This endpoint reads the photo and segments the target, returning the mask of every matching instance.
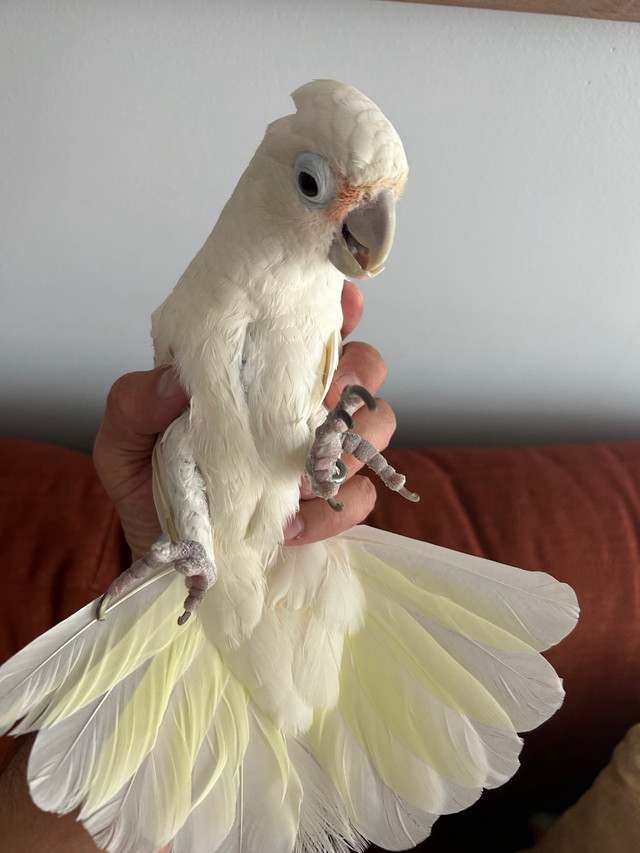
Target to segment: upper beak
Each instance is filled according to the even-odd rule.
[[[349,213],[342,224],[341,230],[335,235],[328,256],[333,265],[349,279],[363,279],[372,277],[382,271],[384,262],[390,252],[395,231],[395,202],[393,190],[385,187]]]

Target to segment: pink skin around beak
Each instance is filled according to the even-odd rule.
[[[353,188],[345,187],[332,211],[332,219],[337,213],[338,227],[329,252],[329,258],[333,265],[349,279],[364,279],[372,277],[382,271],[384,262],[390,252],[395,231],[395,199],[394,190],[390,187],[383,187],[370,192],[360,192],[361,202],[349,210],[345,190],[350,189],[351,200],[355,194]]]

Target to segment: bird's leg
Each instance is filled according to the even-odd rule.
[[[113,600],[121,595],[136,581],[148,578],[160,569],[171,565],[187,579],[188,594],[184,603],[184,611],[177,622],[182,626],[201,603],[208,588],[214,584],[217,578],[215,567],[201,544],[193,540],[174,541],[165,533],[160,536],[143,557],[137,560],[117,578],[111,583],[107,591],[99,601],[96,614],[98,620],[104,620],[108,607]]]
[[[377,473],[385,485],[412,501],[419,501],[419,496],[404,487],[406,477],[397,473],[370,442],[349,431],[355,425],[351,416],[363,401],[371,411],[375,411],[376,405],[374,398],[366,389],[356,384],[345,387],[335,408],[328,413],[323,423],[317,428],[314,441],[307,458],[306,469],[309,476],[311,490],[314,494],[327,500],[333,509],[341,510],[344,506],[333,499],[340,485],[346,478],[346,467],[340,457],[343,452],[350,453]]]
[[[180,540],[173,540],[165,533],[153,544],[148,552],[112,583],[98,605],[97,619],[103,619],[110,601],[119,595],[137,579],[145,579],[161,569],[172,565],[174,569],[185,576],[188,593],[184,603],[184,610],[177,623],[183,625],[201,603],[207,590],[217,579],[213,553],[200,543],[213,541],[206,488],[191,449],[189,427],[189,413],[185,412],[171,424],[158,440],[154,449],[153,461],[154,479],[153,485],[156,504],[163,507],[163,516],[172,518],[174,529],[180,532]]]

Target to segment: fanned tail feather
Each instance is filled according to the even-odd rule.
[[[166,570],[121,598],[104,623],[96,623],[93,603],[28,646],[0,669],[0,727],[20,733],[40,728],[28,767],[33,800],[44,809],[64,813],[80,806],[80,818],[99,845],[112,853],[152,853],[172,841],[172,853],[252,853],[267,848],[275,853],[346,853],[364,850],[367,839],[389,850],[403,850],[424,840],[438,816],[471,806],[484,788],[501,785],[517,770],[521,741],[517,733],[541,724],[563,700],[562,682],[539,652],[560,639],[574,626],[578,610],[573,592],[544,574],[529,573],[361,526],[310,551],[310,572],[304,572],[304,547],[272,571],[273,583],[262,628],[241,647],[218,650],[198,616],[181,628],[175,624],[185,594],[182,579]],[[299,707],[289,723],[268,704],[269,684],[285,700],[297,690],[313,721],[301,730]],[[338,617],[326,581],[332,576],[354,594],[350,610],[337,594]],[[278,662],[288,670],[278,677]]]
[[[185,589],[173,571],[164,571],[126,594],[112,606],[111,618],[104,622],[96,621],[96,602],[88,605],[32,642],[3,665],[0,675],[0,733],[6,733],[18,719],[22,722],[12,730],[12,734],[20,734],[54,725],[99,697],[169,645],[179,635],[175,619],[176,603]],[[117,613],[117,631],[114,625]]]
[[[368,838],[386,849],[404,849],[426,837],[436,816],[466,808],[479,797],[482,789],[502,784],[517,770],[521,741],[516,733],[539,725],[559,707],[563,698],[562,683],[549,663],[538,653],[566,635],[574,627],[579,609],[572,589],[541,573],[526,572],[363,526],[346,533],[350,564],[362,583],[367,603],[363,629],[346,637],[341,667],[340,697],[336,707],[317,713],[309,737],[320,762],[347,805],[350,821]]]
[[[205,642],[191,664],[170,691],[162,690],[161,695],[167,696],[166,709],[159,723],[152,721],[153,746],[142,759],[136,758],[134,769],[126,768],[125,783],[108,801],[100,791],[86,799],[79,817],[97,841],[110,850],[140,849],[140,853],[154,853],[172,839],[184,824],[193,808],[217,785],[218,800],[235,801],[234,778],[242,761],[247,742],[246,693],[228,673],[214,647]],[[121,743],[134,745],[137,732],[150,722],[146,716],[147,698],[142,691],[129,706],[135,716],[131,730],[122,731]],[[96,768],[97,775],[114,776],[102,759]],[[153,795],[153,810],[149,809],[149,796]],[[144,837],[144,847],[140,846],[139,836]],[[118,755],[112,761],[123,761]],[[218,748],[211,746],[213,738]]]
[[[194,807],[173,842],[172,853],[210,853],[217,850],[227,837],[236,819],[241,767],[249,738],[249,723],[246,694],[242,686],[230,677],[196,759],[192,774],[192,786]]]
[[[428,835],[439,813],[431,813],[410,804],[387,785],[383,780],[375,765],[375,759],[369,756],[360,745],[340,712],[336,709],[317,720],[310,734],[310,742],[320,764],[330,778],[344,803],[350,821],[361,836],[388,850],[403,850],[416,845]],[[474,802],[477,796],[460,789],[456,810],[464,808]],[[426,767],[422,782],[430,786],[429,771]],[[325,846],[320,848],[323,852],[332,850],[325,842]]]
[[[496,629],[501,628],[534,649],[542,651],[562,640],[576,624],[578,613],[576,596],[571,587],[542,572],[527,571],[363,525],[352,528],[344,537],[348,542],[361,544],[365,551],[386,566],[394,569],[410,583],[415,595],[422,591],[433,596],[434,603],[439,597],[448,609],[442,613],[454,628],[466,633],[469,618],[476,617]],[[360,572],[367,572],[372,560],[360,565]],[[393,590],[399,592],[399,585],[391,583]],[[455,618],[462,615],[464,621]]]
[[[287,752],[285,740],[270,718],[251,703],[249,709],[250,736],[240,774],[240,788],[236,810],[236,818],[229,834],[217,849],[215,853],[257,853],[266,847],[274,853],[291,853],[294,847],[298,828],[302,791],[300,780]]]
[[[302,737],[289,737],[287,741],[287,746],[292,763],[296,769],[303,787],[303,795],[298,833],[294,853],[324,853],[328,850],[333,853],[362,853],[368,845],[366,840],[355,828],[351,822],[345,804],[331,780],[321,766],[308,740]]]

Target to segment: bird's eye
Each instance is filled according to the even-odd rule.
[[[316,179],[309,172],[301,171],[298,176],[298,185],[301,192],[306,198],[313,199],[318,195],[319,188]]]
[[[325,207],[333,198],[334,186],[334,178],[332,170],[324,158],[313,152],[302,152],[296,159],[294,167],[295,180],[299,198],[305,206],[311,209],[317,209]]]

